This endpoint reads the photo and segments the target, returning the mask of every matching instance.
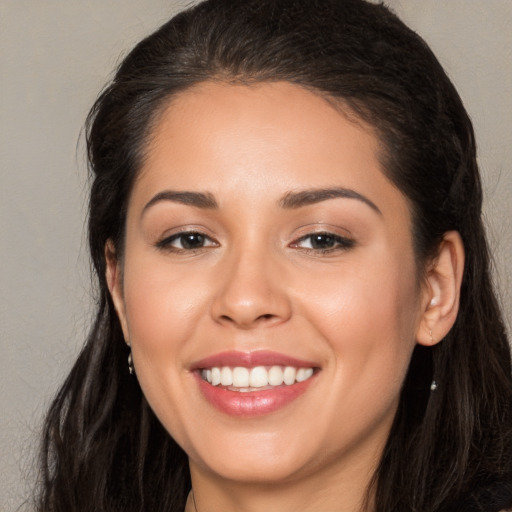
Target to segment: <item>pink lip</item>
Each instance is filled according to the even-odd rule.
[[[300,368],[318,367],[318,363],[298,359],[271,351],[255,351],[249,352],[227,351],[204,358],[192,364],[191,370],[206,368],[226,366],[236,367],[273,366],[273,365],[286,366],[292,366]]]
[[[306,392],[309,387],[316,379],[318,373],[316,373],[308,380],[288,386],[284,385],[275,388],[248,392],[232,391],[222,387],[212,385],[201,378],[199,369],[224,366],[240,366],[245,367],[281,365],[279,366],[309,367],[318,368],[318,364],[268,351],[240,352],[232,351],[214,355],[201,360],[193,364],[191,368],[194,374],[200,390],[202,394],[208,402],[222,412],[232,416],[243,417],[253,417],[271,413],[284,407]]]
[[[271,413],[287,405],[305,392],[314,380],[317,374],[305,381],[298,383],[289,386],[285,385],[268,390],[245,392],[232,391],[227,389],[212,385],[202,379],[197,371],[196,378],[201,392],[208,402],[221,411],[232,416],[243,417],[253,417]]]

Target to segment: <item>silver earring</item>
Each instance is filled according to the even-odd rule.
[[[436,391],[438,387],[438,385],[435,379],[431,381],[430,390],[432,391]],[[431,344],[434,345],[433,335],[432,334],[432,330],[429,330],[429,334],[431,339]]]
[[[133,375],[134,372],[134,368],[132,358],[132,354],[130,350],[128,357],[128,369],[130,374]]]

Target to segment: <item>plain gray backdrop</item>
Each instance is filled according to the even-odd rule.
[[[87,178],[81,131],[88,109],[120,59],[140,39],[169,18],[171,14],[192,2],[165,0],[0,0],[0,357],[0,512],[16,511],[34,483],[34,458],[43,412],[69,368],[86,335],[93,304],[84,231]],[[512,320],[512,135],[512,0],[387,0],[387,4],[427,40],[456,85],[475,124],[486,197],[485,214],[496,263],[496,277],[510,329]]]

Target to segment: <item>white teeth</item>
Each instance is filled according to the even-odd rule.
[[[284,380],[283,371],[281,367],[279,366],[272,366],[269,371],[268,374],[268,383],[272,386],[278,386],[282,385]]]
[[[218,367],[214,367],[211,371],[212,385],[214,385],[215,386],[220,384],[221,380],[221,373],[219,368]]]
[[[269,368],[264,366],[259,366],[251,368],[241,367],[214,367],[201,370],[201,378],[214,386],[221,385],[240,392],[249,392],[259,388],[264,388],[270,386],[292,385],[298,382],[302,382],[312,377],[314,373],[313,368],[297,368],[290,366],[283,367],[275,365]]]
[[[265,367],[259,366],[260,367],[255,367],[250,370],[250,386],[255,388],[267,386],[269,383],[269,378],[268,373]]]
[[[286,366],[283,373],[284,378],[284,382],[286,385],[290,385],[294,383],[295,382],[296,374],[296,370],[294,367]]]
[[[221,370],[221,385],[225,386],[229,386],[233,384],[233,376],[231,368],[227,367],[222,367]]]
[[[235,367],[233,370],[233,386],[241,388],[249,387],[249,370],[244,367]]]
[[[297,371],[296,378],[297,382],[301,382],[306,380],[312,376],[313,374],[313,369],[311,368],[301,368]]]

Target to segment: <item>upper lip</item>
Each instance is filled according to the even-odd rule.
[[[212,355],[193,363],[190,370],[225,366],[236,367],[273,366],[291,366],[299,368],[315,368],[319,365],[311,361],[303,360],[283,354],[271,351],[258,350],[246,352],[236,351],[227,351]]]

